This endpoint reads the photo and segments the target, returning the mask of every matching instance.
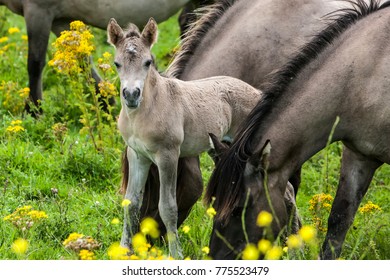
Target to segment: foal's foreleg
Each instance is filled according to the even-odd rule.
[[[149,159],[135,153],[132,149],[128,147],[127,149],[127,153],[129,164],[129,173],[128,184],[125,195],[125,199],[129,200],[130,204],[124,207],[124,223],[122,236],[121,241],[121,246],[129,248],[131,247],[131,238],[134,234],[138,232],[140,220],[140,211],[142,203],[145,186],[146,181],[151,163]]]
[[[177,168],[178,164],[179,152],[177,149],[172,151],[166,151],[159,153],[156,158],[156,163],[158,167],[160,180],[160,197],[158,206],[161,218],[167,230],[167,234],[170,254],[175,258],[180,259],[183,257],[178,239],[177,232],[178,209],[177,205],[176,196]]]
[[[345,147],[343,151],[342,163],[340,179],[338,188],[332,207],[328,222],[328,229],[323,246],[321,254],[321,259],[332,259],[340,256],[342,246],[347,232],[352,223],[357,210],[361,201],[367,190],[375,171],[381,164],[380,162],[369,159],[358,153],[356,153]]]

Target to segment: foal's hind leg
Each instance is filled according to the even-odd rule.
[[[341,172],[338,189],[333,203],[331,212],[328,221],[328,229],[321,253],[321,259],[332,259],[340,256],[342,246],[347,232],[352,223],[357,210],[361,201],[367,190],[375,171],[382,163],[371,160],[358,153],[356,153],[345,147],[343,152]]]
[[[124,247],[131,248],[131,237],[137,233],[139,227],[140,219],[140,211],[143,199],[143,195],[146,181],[151,163],[152,162],[148,159],[140,155],[137,155],[131,148],[127,148],[127,155],[129,163],[129,177],[128,184],[125,195],[125,199],[127,199],[131,202],[128,206],[124,206],[124,224],[122,236],[121,241],[121,246]]]

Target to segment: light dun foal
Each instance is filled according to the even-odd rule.
[[[124,228],[120,245],[131,248],[131,237],[139,230],[140,208],[142,204],[144,190],[149,168],[153,162],[158,167],[160,183],[159,213],[166,228],[170,254],[175,258],[183,258],[177,235],[177,222],[178,214],[176,196],[177,168],[179,157],[195,156],[210,149],[209,133],[213,133],[220,139],[233,137],[239,125],[243,121],[260,98],[260,91],[237,79],[229,77],[216,77],[194,81],[185,82],[174,78],[169,78],[161,76],[154,66],[151,49],[157,38],[157,25],[154,19],[150,19],[141,34],[135,25],[130,24],[127,30],[122,30],[115,20],[111,19],[108,25],[108,34],[109,42],[116,47],[115,63],[121,82],[121,100],[122,108],[118,122],[120,132],[127,145],[127,155],[129,163],[129,176],[125,198],[132,202],[129,206],[124,207]]]

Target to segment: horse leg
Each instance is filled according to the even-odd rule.
[[[178,211],[178,227],[184,222],[193,206],[198,200],[202,194],[203,190],[203,182],[201,173],[200,168],[200,164],[199,157],[193,157],[189,158],[180,158],[178,165],[177,195]]]
[[[161,218],[166,228],[169,248],[169,251],[172,256],[177,259],[183,257],[180,246],[177,234],[177,230],[178,210],[176,198],[176,189],[177,171],[179,155],[179,149],[175,150],[170,150],[157,153],[156,162],[159,171],[160,185],[160,197],[158,207]]]
[[[128,184],[125,195],[125,199],[129,199],[130,204],[124,207],[124,223],[122,236],[121,241],[121,246],[127,248],[131,248],[131,238],[134,234],[138,232],[140,221],[140,211],[143,199],[144,190],[147,177],[151,163],[149,159],[137,154],[133,149],[127,147],[127,155],[129,163],[129,173]]]
[[[30,101],[32,101],[35,106],[39,106],[38,100],[42,100],[42,72],[45,65],[45,59],[49,37],[53,18],[48,10],[43,10],[35,4],[29,4],[24,6],[24,16],[27,28],[28,42],[28,69],[30,93]],[[26,103],[26,110],[30,112],[30,107]]]
[[[364,156],[345,147],[343,151],[342,163],[340,179],[338,188],[332,207],[328,222],[328,229],[322,249],[321,256],[322,259],[331,259],[339,257],[341,252],[341,248],[345,238],[346,234],[352,223],[357,210],[361,201],[367,190],[375,171],[382,163],[369,159]]]

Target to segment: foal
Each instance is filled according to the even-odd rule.
[[[124,208],[124,225],[121,246],[130,247],[132,237],[138,230],[142,200],[149,169],[153,162],[158,167],[160,183],[160,195],[158,207],[163,222],[166,227],[170,254],[176,258],[183,258],[177,236],[177,220],[178,216],[176,194],[177,169],[179,157],[197,156],[201,153],[210,149],[209,133],[215,134],[219,139],[226,138],[231,139],[242,121],[249,113],[260,98],[261,92],[246,83],[231,77],[216,77],[186,82],[173,78],[168,78],[160,75],[154,66],[151,49],[157,38],[157,23],[151,18],[141,33],[135,25],[130,24],[129,28],[124,31],[113,18],[108,25],[108,40],[116,49],[115,62],[121,82],[120,96],[122,107],[118,122],[120,132],[127,146],[127,155],[129,163],[129,175],[125,198],[131,201],[130,205]]]

